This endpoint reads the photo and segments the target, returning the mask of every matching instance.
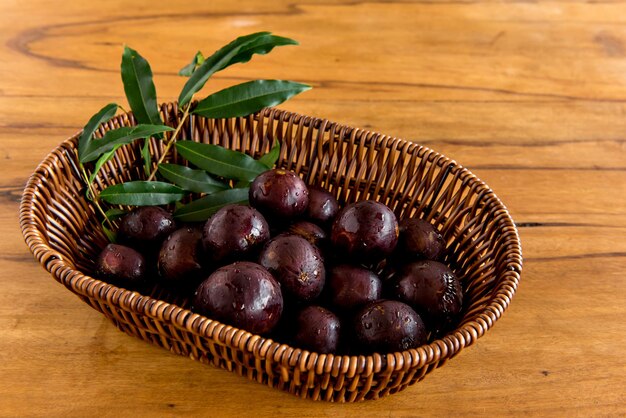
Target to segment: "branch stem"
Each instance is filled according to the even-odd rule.
[[[158,161],[147,180],[148,181],[153,180],[158,170],[158,166],[163,162],[169,151],[171,147],[176,141],[178,135],[181,131],[184,124],[189,115],[190,104],[188,104],[184,109],[182,117],[170,139],[167,141],[163,152]]]
[[[86,172],[84,168],[81,163],[81,168],[84,181],[88,188],[88,191],[91,196],[91,200],[94,204],[103,217],[108,226],[113,231],[114,227],[101,206],[99,202],[99,198],[94,189],[92,183],[89,182],[89,177]]]

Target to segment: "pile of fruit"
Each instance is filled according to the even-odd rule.
[[[249,204],[230,204],[223,207],[204,223],[177,225],[171,213],[158,206],[139,207],[121,218],[117,244],[108,244],[97,258],[97,276],[117,285],[133,288],[152,281],[183,289],[192,289],[192,310],[213,319],[305,349],[321,353],[361,354],[395,352],[417,347],[456,324],[462,307],[462,287],[454,272],[441,262],[446,248],[446,241],[431,224],[416,217],[398,220],[393,212],[382,203],[370,200],[356,202],[341,208],[334,196],[324,189],[308,186],[293,172],[276,169],[261,173],[249,186]],[[158,274],[150,273],[155,265]]]

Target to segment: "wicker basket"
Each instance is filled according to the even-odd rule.
[[[411,142],[270,108],[250,117],[224,120],[209,120],[197,117],[187,120],[182,137],[243,151],[256,157],[268,151],[275,139],[282,143],[278,166],[298,172],[308,183],[327,187],[342,203],[371,198],[386,203],[401,217],[418,214],[438,227],[448,239],[447,262],[460,277],[465,291],[463,318],[457,329],[427,345],[402,352],[364,356],[349,356],[317,354],[276,342],[193,313],[187,309],[188,303],[155,286],[142,294],[116,287],[89,276],[95,256],[106,242],[93,206],[86,199],[78,169],[76,147],[78,134],[64,142],[50,153],[31,177],[24,192],[20,209],[20,223],[27,244],[40,263],[62,284],[112,321],[120,330],[184,356],[220,367],[270,386],[310,399],[348,402],[379,398],[402,390],[420,380],[482,336],[504,312],[518,286],[522,265],[520,241],[515,226],[506,209],[489,187],[464,168],[442,155]],[[97,180],[98,189],[121,181],[144,178],[138,146],[122,147],[113,159],[104,166]],[[96,133],[135,123],[131,113],[115,117]],[[176,104],[161,105],[163,119],[169,124],[177,123],[178,114]],[[156,158],[162,151],[162,143],[153,139],[150,149]],[[167,159],[177,161],[175,152]]]

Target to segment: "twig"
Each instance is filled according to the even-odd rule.
[[[89,182],[89,177],[86,172],[84,168],[81,163],[81,168],[84,182],[87,186],[92,199],[91,199],[94,204],[104,218],[110,229],[113,229],[114,227],[99,203],[99,196],[95,192],[92,183]]]
[[[180,132],[185,121],[189,115],[189,111],[190,105],[187,105],[184,110],[183,114],[179,123],[174,132],[170,138],[167,142],[162,154],[159,159],[155,167],[150,175],[147,180],[148,181],[153,180],[158,170],[158,166],[163,162],[169,151],[172,145],[176,142],[176,138]]]

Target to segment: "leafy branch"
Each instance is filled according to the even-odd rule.
[[[214,74],[238,63],[246,63],[255,55],[265,55],[276,47],[299,44],[294,40],[274,35],[268,32],[259,32],[237,38],[206,58],[199,50],[190,62],[178,74],[187,78],[178,98],[179,123],[174,127],[165,126],[158,108],[156,90],[150,63],[135,50],[125,45],[121,62],[121,76],[126,96],[137,124],[109,130],[100,138],[94,137],[100,126],[114,117],[120,105],[108,103],[87,122],[78,141],[78,158],[89,198],[103,217],[105,231],[113,240],[112,219],[124,212],[116,207],[105,211],[101,203],[133,206],[160,205],[178,202],[175,216],[186,221],[206,219],[222,206],[247,200],[247,186],[252,179],[275,164],[280,154],[280,144],[274,143],[270,152],[256,160],[246,154],[226,149],[220,146],[178,140],[182,127],[191,114],[209,118],[226,118],[247,116],[269,106],[277,105],[311,88],[307,85],[285,80],[253,80],[229,87],[209,95],[192,107],[192,100]],[[140,141],[143,170],[147,180],[133,181],[112,185],[97,193],[93,183],[100,169],[112,159],[119,147]],[[181,156],[196,168],[165,162],[173,145]],[[163,142],[163,153],[157,162],[153,163],[150,148],[151,138]],[[199,198],[185,205],[179,203],[192,193],[199,194]]]

